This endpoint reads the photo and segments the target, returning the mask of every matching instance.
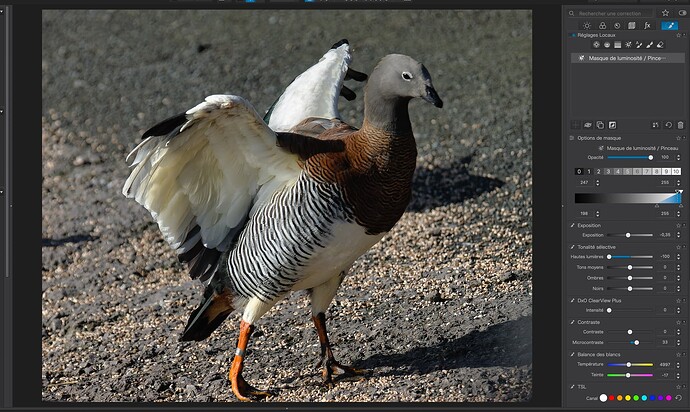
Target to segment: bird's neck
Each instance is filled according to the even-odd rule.
[[[412,179],[415,168],[417,151],[414,137],[412,133],[407,107],[408,100],[399,100],[395,102],[381,101],[373,103],[365,98],[365,120],[359,132],[352,134],[346,143],[348,164],[351,172],[347,176],[348,181],[342,185],[345,189],[345,196],[352,205],[358,223],[366,228],[366,233],[372,235],[388,232],[402,216],[410,200]]]
[[[384,131],[394,136],[405,136],[412,135],[412,129],[409,116],[408,105],[410,98],[399,97],[393,98],[388,98],[381,96],[377,96],[365,95],[365,121],[363,127],[373,127]]]

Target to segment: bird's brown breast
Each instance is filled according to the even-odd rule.
[[[343,139],[345,143],[345,150],[337,153],[323,153],[313,156],[306,161],[305,170],[312,177],[319,180],[335,183],[342,190],[345,200],[352,206],[357,222],[365,228],[368,234],[377,234],[389,231],[403,214],[409,202],[411,194],[411,182],[416,162],[416,144],[412,134],[396,136],[366,124],[358,131],[349,130]]]

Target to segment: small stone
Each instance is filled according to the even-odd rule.
[[[517,279],[516,275],[512,272],[506,272],[499,275],[499,278],[501,282],[509,282]]]
[[[437,291],[427,294],[426,299],[427,300],[431,302],[441,302],[444,300],[443,299],[440,292],[438,291]]]
[[[196,388],[194,385],[190,384],[186,385],[186,386],[184,391],[186,396],[192,396],[196,394]]]

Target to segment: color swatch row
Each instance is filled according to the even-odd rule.
[[[632,395],[627,394],[625,395],[601,394],[599,398],[601,402],[614,401],[673,401],[673,395],[645,395],[647,394],[639,395],[636,394]]]

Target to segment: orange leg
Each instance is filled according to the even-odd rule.
[[[323,366],[323,385],[330,387],[334,386],[335,382],[339,380],[350,379],[362,380],[365,376],[370,374],[370,370],[358,369],[343,365],[336,361],[331,348],[327,333],[326,324],[326,318],[324,313],[320,313],[312,317],[319,339],[321,347],[321,359],[317,366]]]
[[[237,398],[242,401],[260,400],[273,394],[266,391],[262,391],[255,388],[248,384],[241,375],[245,353],[251,333],[253,332],[254,326],[242,320],[240,327],[240,334],[238,340],[236,352],[231,367],[229,374],[229,378],[231,382],[233,391]]]

